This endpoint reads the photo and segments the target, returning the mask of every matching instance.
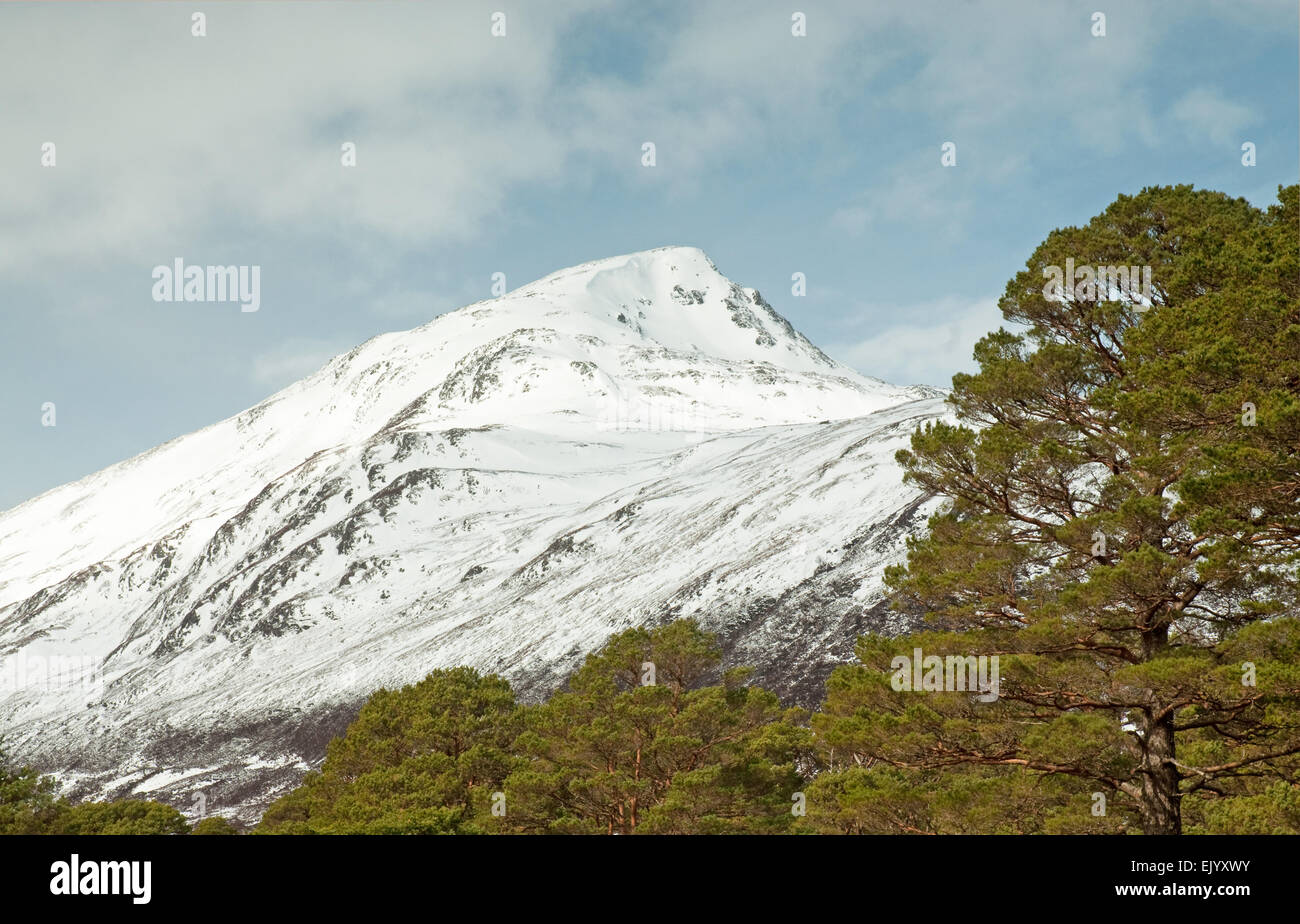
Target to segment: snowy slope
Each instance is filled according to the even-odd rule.
[[[755,664],[764,683],[807,702],[831,665],[848,658],[856,634],[886,627],[879,578],[926,511],[917,494],[902,484],[892,457],[918,423],[944,413],[938,393],[870,380],[827,358],[752,290],[731,283],[698,249],[677,247],[606,259],[561,271],[494,300],[468,306],[412,331],[376,337],[250,410],[0,514],[0,732],[16,755],[57,773],[80,793],[147,793],[189,807],[193,792],[204,791],[210,807],[251,817],[323,753],[323,744],[371,689],[416,680],[433,667],[465,663],[507,674],[525,694],[542,695],[610,632],[689,614],[721,633],[732,661]],[[43,676],[41,667],[69,663],[91,674]]]

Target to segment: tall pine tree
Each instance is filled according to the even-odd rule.
[[[977,374],[954,376],[951,402],[960,422],[927,425],[899,456],[908,480],[947,500],[924,537],[910,541],[908,562],[887,574],[899,605],[928,618],[930,631],[905,640],[864,640],[858,651],[868,668],[848,669],[832,680],[827,709],[815,722],[823,751],[840,768],[887,768],[917,774],[958,771],[981,787],[1014,770],[1066,781],[1059,804],[1108,805],[1091,830],[1107,830],[1129,816],[1147,833],[1180,833],[1188,805],[1199,825],[1215,816],[1215,800],[1271,798],[1278,818],[1287,817],[1300,771],[1300,626],[1295,618],[1300,550],[1300,218],[1296,186],[1280,191],[1280,203],[1264,213],[1242,200],[1182,186],[1120,197],[1087,225],[1053,231],[1008,286],[999,308],[1025,332],[997,331],[976,345]],[[918,697],[880,683],[895,658],[920,644],[927,654],[1000,656],[1000,697],[991,703],[955,691]],[[1113,267],[1151,267],[1151,290],[1127,284]]]

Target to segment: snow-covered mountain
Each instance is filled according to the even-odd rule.
[[[526,696],[545,694],[609,633],[690,614],[723,636],[730,662],[756,665],[760,682],[811,705],[830,666],[848,659],[856,635],[888,627],[880,578],[929,509],[892,460],[917,424],[945,413],[936,389],[892,387],[835,363],[789,325],[756,291],[732,283],[696,248],[672,247],[582,264],[406,332],[378,336],[245,412],[0,514],[0,733],[10,754],[56,774],[78,795],[149,795],[188,808],[201,791],[209,809],[250,819],[315,761],[372,689],[415,681],[434,667],[466,664],[506,674]]]

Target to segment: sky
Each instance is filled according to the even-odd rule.
[[[1117,197],[1153,185],[1189,183],[1267,205],[1300,174],[1300,17],[1295,0],[878,0],[672,3],[577,0],[435,2],[203,3],[205,35],[195,35],[194,3],[0,3],[0,510],[243,410],[375,334],[410,328],[490,295],[495,272],[512,288],[574,263],[668,245],[700,246],[734,282],[753,287],[827,353],[864,373],[900,384],[948,385],[954,371],[970,371],[973,342],[1001,322],[996,299],[1051,229],[1085,223]],[[156,265],[260,266],[260,306],[154,300]],[[793,294],[792,273],[804,273],[807,294]],[[1256,165],[1242,165],[1244,143],[1255,144]],[[342,165],[345,143],[355,144],[356,166]],[[940,162],[946,142],[955,145],[955,165]],[[654,143],[655,165],[642,163],[645,143]]]

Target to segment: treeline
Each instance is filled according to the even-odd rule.
[[[908,767],[898,754],[923,750],[932,735],[951,724],[979,724],[981,712],[1000,708],[971,691],[897,691],[890,671],[855,664],[834,671],[825,708],[815,713],[782,707],[774,693],[744,683],[744,670],[727,671],[717,683],[703,683],[720,661],[717,640],[689,620],[651,630],[633,629],[616,636],[577,671],[565,689],[540,705],[520,705],[504,679],[463,668],[436,671],[415,685],[374,694],[344,736],[332,742],[322,768],[269,808],[256,831],[277,834],[434,834],[581,833],[585,834],[1014,833],[1120,833],[1141,830],[1138,806],[1120,792],[1098,813],[1095,781],[1018,765],[983,766],[962,763],[923,769]],[[1300,787],[1282,780],[1250,779],[1227,791],[1190,798],[1185,830],[1196,833],[1300,833]],[[863,641],[859,655],[871,663],[908,655],[928,638]],[[1045,727],[1035,746],[1047,753],[1061,748],[1057,735],[1075,733],[1073,747],[1084,751],[1096,744],[1072,722],[1065,729]]]
[[[39,774],[29,768],[12,766],[0,751],[0,835],[116,835],[235,834],[239,831],[225,819],[217,816],[209,817],[192,826],[178,810],[171,806],[157,802],[131,799],[108,802],[73,803],[55,796],[56,780]]]
[[[721,659],[714,638],[685,620],[651,631],[636,628],[615,636],[602,650],[589,656],[564,689],[540,705],[519,705],[505,679],[464,668],[436,671],[415,686],[375,693],[344,736],[331,744],[322,769],[268,809],[258,830],[276,833],[780,833],[791,829],[791,796],[804,785],[798,763],[808,744],[801,713],[783,708],[773,693],[743,683],[743,671],[728,672],[717,685],[702,683]]]
[[[911,658],[916,647],[942,652],[934,634],[862,640],[857,651],[863,663],[840,667],[830,677],[825,705],[816,712],[783,707],[775,694],[746,682],[746,669],[719,672],[721,653],[716,638],[688,619],[651,630],[635,628],[615,636],[574,674],[565,688],[541,704],[519,704],[506,679],[464,667],[434,671],[416,685],[373,693],[344,735],[331,743],[322,767],[270,807],[253,834],[673,834],[1122,833],[1142,831],[1138,801],[1111,790],[1100,812],[1096,781],[1021,763],[985,765],[954,758],[948,766],[917,768],[911,761],[944,737],[977,728],[988,738],[999,734],[998,711],[1008,709],[979,691],[897,690],[897,658]],[[0,770],[0,834],[233,834],[237,830],[219,816],[193,826],[172,806],[137,800],[72,805],[52,797],[53,781],[27,770]],[[1258,774],[1226,787],[1189,794],[1183,805],[1187,833],[1300,833],[1300,785]],[[1086,721],[1039,722],[1029,752],[1042,756],[1105,750]],[[1104,758],[1122,765],[1122,751]]]

